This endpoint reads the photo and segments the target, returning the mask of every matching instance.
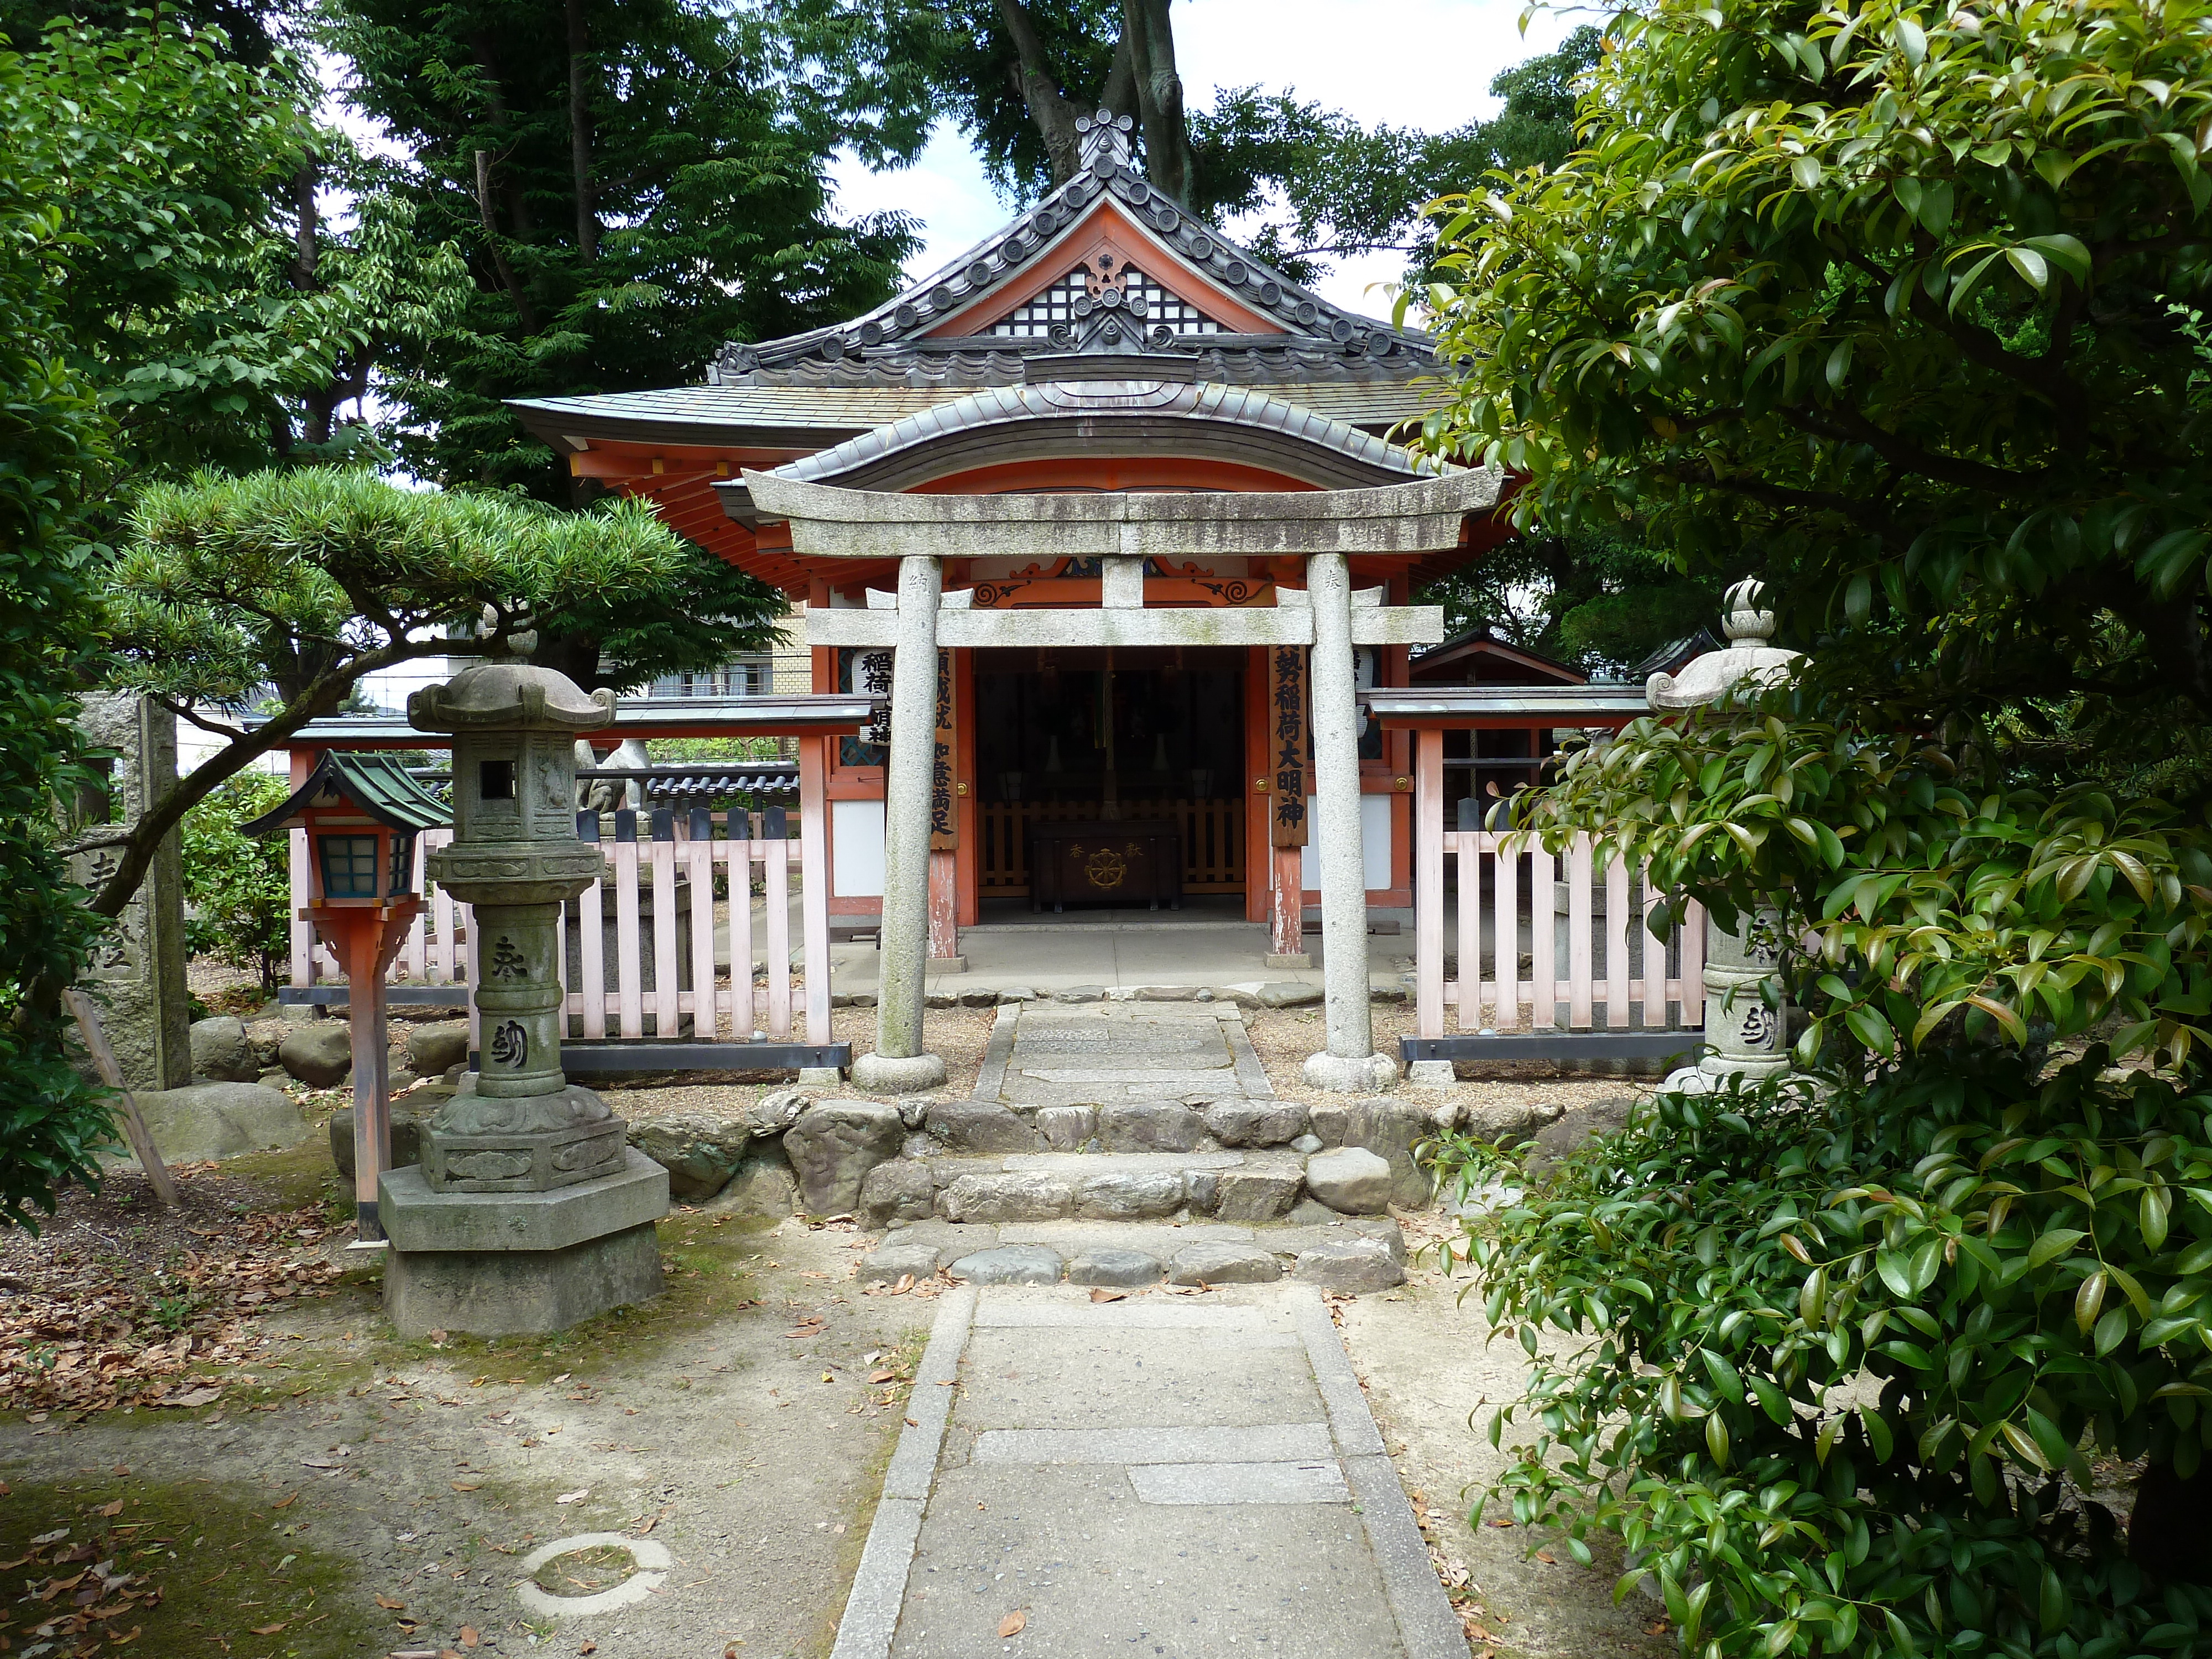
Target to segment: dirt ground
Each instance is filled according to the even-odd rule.
[[[850,1583],[935,1298],[860,1292],[852,1273],[869,1240],[848,1224],[772,1224],[682,1208],[661,1225],[665,1294],[551,1340],[400,1341],[381,1319],[378,1273],[346,1255],[350,1215],[319,1136],[295,1151],[183,1170],[183,1211],[153,1211],[138,1176],[118,1172],[100,1197],[74,1196],[42,1237],[0,1240],[0,1636],[9,1659],[104,1654],[284,1659],[544,1653],[823,1659]],[[1670,1646],[1650,1604],[1611,1605],[1612,1572],[1541,1559],[1513,1528],[1468,1528],[1465,1507],[1501,1462],[1484,1433],[1487,1409],[1518,1386],[1518,1349],[1487,1343],[1479,1308],[1422,1257],[1401,1291],[1336,1304],[1348,1348],[1481,1656],[1644,1656]],[[521,1558],[551,1540],[602,1531],[649,1537],[673,1552],[667,1578],[636,1607],[556,1623],[527,1616],[514,1590]],[[782,1080],[689,1078],[605,1091],[624,1115],[738,1107]],[[1304,1097],[1297,1066],[1321,1042],[1318,1010],[1250,1012],[1251,1038],[1281,1093]],[[932,1010],[929,1033],[960,1094],[972,1085],[995,1011]],[[1616,1077],[1462,1081],[1456,1096],[1496,1091],[1572,1104],[1623,1089]],[[540,1576],[570,1594],[620,1576],[578,1556]],[[837,1010],[837,1036],[865,1042],[872,1010]],[[1377,1007],[1378,1042],[1412,1011]],[[1408,1217],[1415,1237],[1450,1224]]]

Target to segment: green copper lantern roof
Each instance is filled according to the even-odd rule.
[[[412,778],[395,757],[383,754],[325,751],[301,787],[274,810],[239,826],[242,834],[258,837],[295,826],[308,810],[351,805],[379,824],[410,834],[447,824],[452,820],[450,805]]]

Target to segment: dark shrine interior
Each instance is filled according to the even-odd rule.
[[[979,650],[975,666],[976,779],[984,802],[1205,799],[1237,797],[1244,763],[1243,705],[1248,659],[1238,648],[1048,648]]]

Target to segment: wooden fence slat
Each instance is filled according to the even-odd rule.
[[[617,830],[614,863],[617,932],[618,1035],[632,1041],[642,1037],[643,1011],[639,905],[639,851],[635,839],[635,813],[625,808],[617,813]]]
[[[734,1014],[733,1041],[749,1041],[762,1030],[760,1008],[754,983],[754,938],[751,889],[755,864],[763,844],[752,839],[750,816],[740,809],[728,813],[729,854],[731,953]]]
[[[398,954],[400,976],[419,984],[425,980],[428,917],[424,908],[418,907]],[[423,864],[428,852],[419,834],[410,851],[410,886],[416,893],[423,890]]]
[[[790,955],[789,840],[772,839],[765,842],[766,914],[768,985],[768,1027],[772,1041],[788,1041],[792,1025],[792,994]]]
[[[313,938],[313,926],[300,915],[311,900],[306,830],[296,828],[289,832],[289,883],[291,900],[291,920],[289,928],[290,982],[296,987],[307,987],[314,983]]]
[[[702,808],[691,814],[690,835],[684,847],[690,889],[692,1041],[704,1042],[720,1041],[715,948],[714,855],[711,821]],[[696,820],[707,818],[704,835]]]
[[[654,926],[653,956],[655,982],[653,993],[655,1035],[665,1039],[676,1036],[679,1029],[679,960],[672,814],[662,808],[653,814],[650,864],[653,877],[652,910]]]
[[[1555,855],[1533,842],[1530,850],[1532,988],[1532,1030],[1543,1030],[1556,1027],[1559,992],[1555,948],[1557,936]]]
[[[1444,981],[1443,962],[1445,848],[1442,794],[1442,734],[1419,731],[1413,733],[1415,750],[1413,832],[1415,864],[1417,1034],[1424,1038],[1443,1036]]]
[[[456,901],[441,884],[430,906],[436,933],[433,966],[440,983],[451,984],[460,982],[461,963],[457,946]],[[441,849],[451,843],[452,836],[450,830],[426,832],[426,846]]]
[[[1650,924],[1653,915],[1660,907],[1662,896],[1653,884],[1648,861],[1641,866],[1638,874],[1641,896],[1638,925],[1641,930],[1640,945],[1644,966],[1639,986],[1640,1024],[1647,1028],[1663,1028],[1667,1024],[1667,966],[1672,946],[1672,935],[1664,939],[1653,936]]]
[[[1592,879],[1592,847],[1588,834],[1577,834],[1571,842],[1567,854],[1569,973],[1567,991],[1570,1030],[1589,1030],[1594,1023],[1594,987]]]
[[[1680,998],[1681,1024],[1686,1027],[1704,1028],[1706,1023],[1704,979],[1707,919],[1702,906],[1693,902],[1686,905],[1682,933]]]
[[[601,878],[582,891],[578,899],[578,954],[582,1035],[586,1040],[605,1039],[606,1033],[606,977],[604,957],[605,933],[604,900],[608,867],[605,862],[605,850],[598,840],[598,813],[590,813],[592,832],[592,843],[602,854]]]
[[[1605,870],[1605,948],[1607,1028],[1621,1030],[1629,1025],[1630,994],[1630,887],[1628,869],[1625,859],[1616,856],[1609,860]]]
[[[805,983],[805,1042],[818,1046],[830,1042],[831,973],[827,903],[830,885],[827,854],[825,781],[829,738],[800,739],[802,929]]]
[[[465,981],[472,987],[479,983],[478,932],[473,922],[473,906],[456,902],[456,925],[462,933],[465,947],[464,957]],[[472,994],[468,1009],[470,1052],[474,1055],[481,1052],[481,1015]]]
[[[1518,976],[1519,939],[1518,854],[1498,852],[1494,856],[1492,883],[1494,896],[1492,943],[1498,995],[1497,1026],[1503,1031],[1517,1029],[1522,999]]]
[[[1460,848],[1456,947],[1457,953],[1458,1027],[1461,1031],[1478,1030],[1484,1026],[1480,938],[1483,851],[1481,834],[1472,831],[1457,831],[1455,836]]]

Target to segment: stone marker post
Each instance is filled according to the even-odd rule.
[[[95,1000],[125,1086],[135,1091],[162,1091],[186,1086],[191,1080],[179,836],[173,831],[161,844],[140,887],[115,922],[99,937],[80,987]],[[145,697],[126,693],[100,693],[86,696],[76,725],[90,746],[113,750],[104,808],[112,830],[125,830],[164,799],[177,784],[176,717]],[[115,851],[98,848],[70,860],[74,878],[96,890],[118,862]],[[96,821],[76,826],[80,836],[96,836],[101,827]],[[82,1062],[88,1076],[94,1073],[89,1058]]]
[[[1694,1065],[1676,1069],[1662,1085],[1672,1091],[1702,1093],[1726,1090],[1738,1079],[1749,1084],[1786,1069],[1787,1012],[1778,970],[1780,945],[1778,912],[1763,906],[1729,930],[1709,920],[1704,975],[1708,1053]],[[1680,676],[1656,672],[1647,683],[1646,700],[1655,711],[1684,710],[1710,705],[1725,706],[1741,695],[1755,695],[1789,678],[1802,654],[1768,644],[1775,627],[1774,613],[1758,605],[1763,585],[1748,578],[1729,590],[1724,628],[1730,644],[1692,660]]]
[[[1320,864],[1327,1048],[1304,1062],[1304,1079],[1312,1087],[1337,1092],[1368,1092],[1389,1087],[1399,1076],[1395,1058],[1375,1052],[1368,973],[1367,924],[1358,731],[1356,666],[1352,635],[1350,573],[1343,554],[1319,553],[1310,556],[1305,568],[1315,627],[1310,679],[1318,859]]]
[[[427,874],[473,907],[481,1066],[422,1129],[422,1163],[384,1176],[380,1207],[392,1249],[386,1275],[386,1309],[404,1334],[445,1328],[484,1335],[548,1332],[659,1292],[660,1274],[655,1223],[669,1206],[666,1170],[625,1145],[624,1127],[594,1091],[568,1081],[559,1063],[565,1016],[555,951],[560,906],[600,875],[603,855],[574,835],[574,738],[613,724],[615,696],[604,690],[588,697],[559,672],[505,658],[487,660],[410,697],[410,720],[419,730],[453,732],[454,840],[427,861]]]

